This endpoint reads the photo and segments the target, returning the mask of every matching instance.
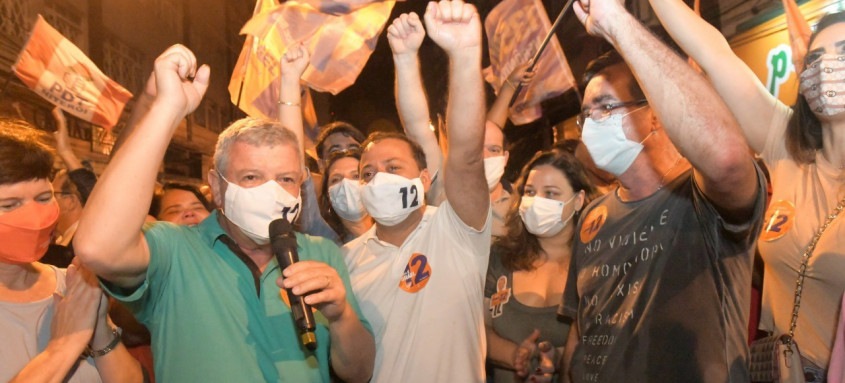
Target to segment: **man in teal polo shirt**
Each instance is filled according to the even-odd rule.
[[[153,190],[156,172],[178,123],[197,107],[206,89],[210,73],[207,65],[197,68],[196,59],[188,49],[179,45],[169,48],[156,60],[154,73],[148,84],[149,111],[143,116],[107,168],[89,200],[90,209],[82,214],[74,245],[78,255],[103,281],[103,285],[117,298],[126,303],[152,332],[157,380],[168,382],[260,382],[313,382],[329,380],[329,367],[345,382],[366,382],[373,372],[374,340],[351,292],[347,270],[336,246],[325,239],[296,234],[301,261],[287,268],[282,279],[269,244],[268,224],[279,217],[293,221],[302,203],[298,195],[303,172],[299,137],[275,122],[253,119],[239,120],[220,134],[214,157],[214,170],[209,171],[209,182],[219,209],[193,229],[161,222],[142,228]],[[290,288],[316,309],[318,349],[310,351],[299,344],[286,296],[279,287]]]

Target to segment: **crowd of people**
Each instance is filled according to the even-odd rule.
[[[749,325],[754,254],[757,248],[765,264],[759,329],[791,336],[800,346],[805,382],[842,381],[845,352],[842,318],[845,218],[836,218],[845,205],[845,104],[841,90],[845,37],[845,12],[822,17],[809,43],[797,104],[789,107],[776,100],[733,53],[722,35],[679,0],[649,0],[660,21],[679,47],[701,66],[702,75],[615,0],[578,0],[572,9],[590,34],[603,38],[614,48],[589,64],[584,75],[579,141],[562,142],[531,157],[513,184],[502,177],[510,155],[503,130],[509,101],[519,85],[533,81],[528,62],[513,70],[488,109],[483,91],[481,20],[475,7],[460,0],[430,2],[423,16],[403,13],[386,28],[395,67],[396,106],[405,132],[365,134],[340,121],[323,127],[316,143],[317,167],[307,170],[299,83],[311,56],[303,45],[289,47],[280,62],[278,120],[246,118],[233,122],[218,138],[206,186],[157,182],[158,168],[179,122],[196,109],[207,89],[211,71],[186,46],[173,45],[156,59],[153,72],[105,171],[99,177],[72,153],[62,112],[56,110],[55,150],[40,130],[21,120],[0,119],[0,378],[4,382],[224,382],[520,382],[749,382]],[[417,51],[426,37],[444,50],[449,61],[445,132],[432,132]],[[293,241],[299,261],[289,265],[279,259],[279,241]],[[300,326],[300,299],[312,313],[310,330]],[[284,220],[296,230],[282,238],[269,228]]]

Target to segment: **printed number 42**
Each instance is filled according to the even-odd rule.
[[[399,190],[402,195],[402,207],[403,209],[411,207],[415,207],[419,205],[418,196],[418,191],[416,185],[410,185],[410,194],[408,188],[409,187],[403,187]],[[408,201],[409,193],[413,198],[411,201],[409,206]]]

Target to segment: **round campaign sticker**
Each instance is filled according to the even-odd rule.
[[[606,221],[607,215],[607,210],[606,206],[599,206],[590,212],[584,219],[580,232],[580,241],[585,244],[591,241],[597,234]]]
[[[795,210],[794,206],[790,201],[784,200],[780,200],[771,204],[765,216],[763,223],[763,230],[761,234],[761,239],[768,241],[773,241],[782,237],[788,232],[793,224],[795,217]]]
[[[431,277],[432,271],[425,255],[418,253],[414,253],[411,257],[405,268],[401,279],[399,283],[399,287],[404,290],[411,293],[416,293],[425,287]]]

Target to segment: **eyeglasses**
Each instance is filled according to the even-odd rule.
[[[583,128],[585,120],[589,118],[596,122],[600,122],[609,118],[615,110],[622,108],[636,106],[646,105],[648,102],[647,98],[633,101],[615,103],[597,106],[597,107],[584,110],[578,115],[577,124],[579,128]]]
[[[328,157],[327,162],[337,158],[348,157],[360,157],[362,150],[360,146],[356,145],[352,145],[345,149],[336,149],[328,153]]]

